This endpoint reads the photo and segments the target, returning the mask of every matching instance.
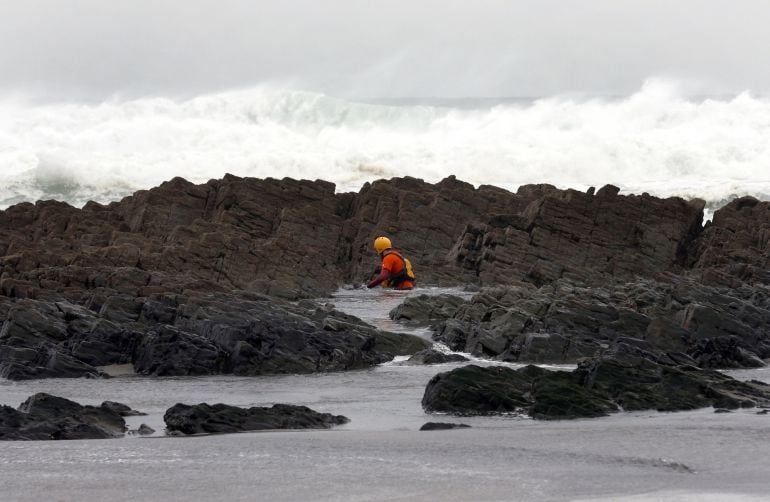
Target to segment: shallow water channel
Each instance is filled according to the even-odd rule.
[[[147,378],[128,376],[104,380],[60,379],[13,382],[0,380],[0,404],[15,406],[35,392],[47,392],[90,405],[113,399],[149,414],[143,417],[128,417],[131,429],[144,422],[158,431],[154,436],[109,440],[0,443],[0,500],[133,500],[567,500],[627,498],[633,500],[765,500],[770,490],[770,417],[749,409],[716,415],[712,409],[675,413],[624,413],[598,419],[540,422],[518,417],[451,417],[426,415],[419,404],[426,384],[433,375],[464,363],[430,366],[405,366],[398,360],[367,370],[342,373],[256,377]],[[176,403],[220,402],[241,406],[271,405],[277,402],[306,405],[319,411],[346,415],[352,422],[329,431],[288,431],[180,438],[164,437],[162,414]],[[428,337],[428,332],[391,321],[387,313],[408,295],[448,293],[465,294],[457,290],[419,289],[408,293],[341,289],[330,301],[340,310],[356,315],[380,328]],[[471,429],[418,432],[426,421],[454,421],[472,425]],[[737,378],[770,381],[770,369],[731,372]]]

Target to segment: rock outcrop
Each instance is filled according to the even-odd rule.
[[[633,345],[651,352],[669,354],[681,361],[708,368],[742,368],[764,366],[763,359],[770,358],[770,288],[762,285],[729,289],[709,286],[674,275],[659,275],[658,280],[646,279],[624,282],[611,281],[593,284],[578,284],[562,279],[540,287],[524,283],[514,286],[484,289],[458,308],[452,317],[434,324],[434,338],[453,350],[501,360],[534,363],[571,363],[610,350],[617,344]]]
[[[428,422],[421,426],[419,430],[422,431],[448,430],[455,429],[470,428],[470,426],[466,424],[449,423],[439,422]]]
[[[328,182],[240,178],[229,175],[199,186],[178,178],[108,205],[90,203],[79,209],[54,201],[18,204],[0,213],[0,291],[8,297],[45,299],[52,291],[76,301],[83,290],[103,288],[134,296],[194,290],[204,292],[242,290],[292,298],[324,296],[342,283],[368,278],[377,260],[370,247],[375,233],[388,233],[415,263],[419,263],[421,281],[458,283],[457,271],[447,270],[446,255],[467,222],[484,218],[484,214],[516,205],[520,198],[509,192],[491,187],[476,188],[450,178],[434,185],[410,177],[367,184],[359,194],[335,194],[334,185]]]
[[[530,203],[523,212],[495,215],[482,224],[470,224],[459,239],[451,254],[462,267],[473,271],[485,284],[526,280],[538,285],[562,278],[581,278],[598,274],[616,277],[629,277],[680,269],[684,263],[687,249],[700,232],[704,205],[702,201],[688,202],[677,198],[661,199],[647,195],[635,196],[620,196],[616,187],[607,185],[594,194],[571,190],[552,192]]]
[[[428,384],[422,402],[426,412],[439,412],[462,415],[525,414],[537,419],[565,419],[599,417],[622,410],[629,411],[648,410],[671,411],[688,410],[711,406],[728,409],[744,407],[767,406],[770,402],[770,385],[756,381],[740,382],[714,370],[704,370],[691,366],[678,366],[659,363],[645,356],[623,354],[619,356],[588,359],[580,363],[574,372],[550,371],[532,365],[516,370],[503,366],[483,367],[471,365],[436,375]]]
[[[332,371],[366,368],[389,360],[398,355],[409,355],[429,347],[430,343],[420,337],[378,331],[356,318],[310,302],[296,304],[257,294],[170,294],[139,297],[117,294],[108,295],[101,291],[93,294],[80,305],[63,300],[57,301],[0,298],[0,308],[6,306],[6,320],[0,333],[0,377],[18,380],[49,377],[75,377],[104,375],[99,368],[117,364],[131,364],[139,375],[170,376],[227,374],[246,375]]]
[[[143,423],[136,429],[127,431],[127,435],[140,436],[148,436],[153,435],[156,431],[147,425]]]
[[[761,202],[752,197],[743,197],[733,201],[716,211],[712,221],[708,223],[699,238],[692,244],[689,256],[690,266],[700,273],[701,279],[706,283],[739,288],[742,282],[770,284],[770,202]]]
[[[463,299],[455,295],[444,294],[434,295],[423,294],[418,296],[408,297],[400,304],[388,313],[391,319],[417,325],[428,325],[434,322],[451,318],[457,311],[459,307],[465,303]]]
[[[460,354],[454,354],[441,352],[435,349],[425,349],[413,355],[406,361],[402,364],[409,365],[420,365],[441,364],[468,361],[468,358]]]
[[[414,263],[420,285],[503,284],[536,288],[569,283],[600,299],[558,296],[551,302],[523,300],[476,319],[451,299],[429,311],[409,305],[393,316],[421,323],[448,316],[440,339],[474,353],[514,360],[544,360],[560,349],[567,361],[590,354],[616,336],[658,340],[708,366],[749,366],[767,356],[768,217],[770,203],[744,197],[715,212],[713,223],[701,228],[703,201],[623,195],[610,185],[584,193],[545,185],[524,186],[514,193],[490,186],[475,187],[451,177],[433,185],[410,177],[366,183],[359,193],[338,194],[329,182],[226,177],[199,185],[177,178],[109,205],[87,203],[81,210],[60,202],[20,203],[0,213],[0,378],[103,376],[102,366],[131,363],[141,375],[251,374],[342,370],[366,367],[393,355],[423,350],[419,342],[376,332],[341,314],[293,306],[276,298],[296,299],[326,296],[341,284],[366,280],[377,261],[370,242],[377,233],[387,233]],[[638,281],[696,284],[720,289],[695,288],[701,297],[684,301],[654,286],[654,302],[671,297],[671,307],[620,306],[600,286],[626,283],[631,290]],[[469,330],[460,325],[464,316],[478,323]],[[629,296],[643,306],[647,294]],[[585,309],[599,308],[586,317]]]
[[[205,292],[242,290],[292,298],[324,296],[346,282],[359,282],[369,276],[377,260],[371,249],[372,236],[386,232],[414,263],[421,283],[454,285],[475,282],[487,284],[524,280],[539,284],[559,278],[601,274],[624,277],[697,267],[702,270],[726,262],[751,260],[753,273],[737,267],[724,269],[739,279],[765,280],[759,269],[767,256],[766,227],[761,221],[768,204],[748,199],[718,211],[708,233],[701,232],[703,201],[619,195],[617,188],[608,185],[594,194],[560,189],[547,185],[524,186],[516,194],[490,186],[474,187],[451,177],[433,185],[414,178],[398,178],[366,184],[359,193],[334,194],[334,185],[328,182],[241,178],[229,175],[198,186],[178,178],[108,205],[90,203],[80,209],[55,201],[17,204],[0,213],[0,291],[8,297],[44,299],[54,293],[77,302],[83,290],[103,288],[134,296],[189,291]],[[745,245],[756,246],[748,258],[734,251]],[[727,229],[742,229],[733,237]]]
[[[348,423],[349,419],[343,416],[317,412],[307,407],[284,404],[276,404],[269,408],[263,407],[242,408],[223,404],[209,405],[205,403],[194,405],[187,405],[179,403],[168,409],[164,415],[164,419],[168,433],[178,432],[186,435],[200,434],[230,433],[263,430],[282,429],[323,429]]]
[[[119,403],[106,402],[99,406],[84,406],[70,400],[44,393],[39,393],[30,397],[16,409],[4,405],[0,407],[0,440],[57,440],[114,438],[123,436],[126,430],[124,415],[132,410],[128,407]]]

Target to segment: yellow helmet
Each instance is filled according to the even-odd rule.
[[[377,253],[381,253],[385,250],[392,247],[391,240],[387,237],[381,236],[374,239],[374,247]]]

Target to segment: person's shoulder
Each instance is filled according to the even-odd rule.
[[[386,254],[383,258],[383,263],[389,264],[390,263],[395,263],[399,261],[397,255],[394,253],[388,253],[390,254]]]

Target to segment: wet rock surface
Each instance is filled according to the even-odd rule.
[[[123,416],[118,410],[130,410],[130,408],[119,403],[106,402],[99,406],[84,406],[70,400],[44,393],[39,393],[30,397],[16,409],[6,405],[0,406],[0,440],[53,440],[100,439],[122,437],[127,429]]]
[[[678,198],[661,199],[644,194],[640,196],[619,196],[617,187],[607,185],[594,194],[568,190],[563,191],[549,190],[531,202],[521,212],[495,215],[483,223],[468,225],[451,253],[462,267],[473,271],[485,284],[525,280],[539,285],[564,277],[569,278],[599,275],[624,277],[651,274],[679,268],[686,250],[697,236],[701,227],[703,201],[688,202]]]
[[[165,411],[164,419],[168,432],[187,435],[198,434],[232,433],[250,431],[280,429],[323,429],[348,423],[349,419],[343,416],[317,412],[307,407],[284,404],[276,404],[271,407],[261,407],[243,408],[221,404],[210,405],[205,403],[194,405],[187,405],[179,403]]]
[[[80,209],[56,201],[17,204],[0,213],[0,290],[5,296],[41,298],[52,292],[79,297],[81,291],[103,287],[132,296],[187,290],[214,291],[242,290],[292,298],[324,296],[346,282],[362,282],[378,262],[371,249],[372,235],[387,233],[416,266],[420,284],[457,285],[472,283],[491,284],[523,280],[539,285],[559,278],[648,275],[664,271],[711,270],[742,280],[767,281],[761,266],[767,258],[767,203],[745,198],[717,211],[705,230],[701,227],[703,203],[675,198],[661,199],[647,195],[621,195],[611,185],[586,193],[543,185],[525,185],[515,193],[489,186],[474,187],[451,177],[433,185],[414,178],[395,178],[366,184],[359,193],[336,194],[331,182],[240,178],[230,175],[198,186],[178,178],[108,205],[90,203]]]
[[[422,404],[426,412],[439,412],[462,415],[526,414],[536,419],[566,419],[599,417],[622,410],[629,411],[647,410],[670,411],[688,410],[712,406],[725,409],[766,406],[770,403],[770,385],[755,381],[741,382],[716,371],[693,367],[662,364],[648,357],[626,353],[610,357],[594,358],[581,362],[575,371],[550,371],[531,365],[515,370],[504,366],[483,367],[471,365],[436,375],[427,385]]]
[[[459,307],[465,303],[463,299],[457,296],[448,294],[432,295],[423,294],[415,297],[406,298],[405,301],[389,312],[390,319],[417,325],[428,325],[434,322],[452,317],[457,311]]]
[[[744,282],[769,284],[770,280],[770,216],[770,202],[761,202],[752,197],[743,197],[734,200],[718,210],[691,247],[688,254],[689,265],[699,273],[701,280],[706,283],[731,287],[737,287]]]
[[[322,181],[239,178],[231,175],[198,186],[179,177],[110,205],[87,203],[81,210],[56,201],[17,204],[0,213],[0,255],[2,270],[0,289],[5,296],[43,298],[53,291],[78,297],[83,289],[106,288],[131,296],[145,297],[155,293],[189,290],[209,292],[243,290],[294,299],[328,295],[344,282],[360,282],[369,277],[378,260],[370,248],[373,234],[388,233],[412,261],[419,264],[420,281],[461,283],[462,269],[447,270],[447,254],[466,223],[522,202],[518,195],[491,187],[478,188],[450,178],[434,185],[409,177],[366,184],[359,194],[335,194],[335,185]]]
[[[395,356],[412,354],[430,346],[429,342],[416,336],[378,331],[356,318],[311,302],[296,304],[258,294],[170,294],[137,297],[100,292],[91,294],[81,305],[66,301],[16,300],[0,297],[0,305],[6,305],[7,317],[0,335],[0,377],[17,380],[47,377],[75,377],[104,375],[98,368],[112,365],[131,364],[138,375],[173,376],[227,374],[248,375],[334,371],[365,368],[390,360]]]
[[[135,430],[129,430],[126,434],[133,435],[144,436],[148,436],[153,434],[156,432],[153,428],[143,423]]]
[[[116,402],[110,401],[106,401],[101,404],[101,408],[106,408],[111,410],[123,417],[130,416],[146,416],[147,414],[143,412],[135,410],[124,404]]]
[[[435,349],[426,349],[416,353],[409,358],[404,364],[411,365],[418,365],[441,364],[453,362],[457,362],[468,361],[468,358],[460,354],[442,352]]]
[[[575,283],[562,279],[540,287],[525,283],[514,286],[485,289],[459,307],[452,317],[434,324],[434,338],[455,350],[506,361],[537,363],[574,363],[585,357],[597,356],[619,344],[631,345],[706,368],[742,368],[761,367],[770,355],[770,288],[761,284],[731,288],[710,286],[674,275],[660,275],[657,280],[639,278],[629,282],[612,281],[597,284]]]
[[[471,426],[466,424],[458,423],[432,422],[428,422],[421,426],[420,431],[425,431],[446,430],[466,428],[470,428]]]
[[[507,293],[483,292],[467,305],[454,298],[416,299],[393,311],[394,318],[417,323],[442,322],[436,338],[454,349],[510,361],[571,362],[621,341],[676,354],[706,367],[752,367],[768,357],[768,203],[744,197],[715,212],[713,222],[702,228],[703,201],[621,194],[611,185],[584,193],[545,185],[522,186],[516,193],[485,185],[477,188],[451,177],[434,184],[407,177],[368,183],[357,193],[336,194],[334,185],[324,181],[257,179],[228,176],[198,186],[179,177],[111,204],[88,203],[81,210],[55,200],[16,204],[0,214],[0,377],[14,379],[105,376],[105,367],[130,364],[141,375],[179,375],[297,373],[365,368],[399,354],[411,354],[428,347],[418,340],[375,331],[352,318],[312,305],[283,301],[325,296],[342,284],[366,280],[377,262],[370,245],[373,235],[387,233],[415,266],[419,285],[508,285]]]

